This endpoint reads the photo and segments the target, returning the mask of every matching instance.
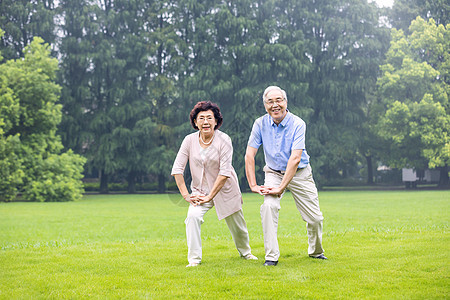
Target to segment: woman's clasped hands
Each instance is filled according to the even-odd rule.
[[[200,205],[211,201],[212,199],[208,196],[210,195],[196,195],[190,194],[183,198],[194,206]]]

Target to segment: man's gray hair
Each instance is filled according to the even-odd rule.
[[[287,102],[287,98],[286,93],[284,90],[277,86],[269,86],[264,90],[263,97],[263,99],[264,103],[267,99],[267,95],[270,91],[277,90],[281,92],[283,97]]]

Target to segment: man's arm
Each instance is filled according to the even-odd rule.
[[[245,156],[245,168],[247,180],[250,188],[252,192],[257,193],[261,194],[259,195],[264,195],[265,188],[262,186],[258,186],[256,181],[255,170],[255,157],[258,150],[258,149],[251,147],[252,146],[247,146],[247,148]]]
[[[286,170],[281,183],[280,183],[279,187],[266,188],[267,190],[266,194],[279,195],[277,196],[281,195],[288,185],[294,176],[297,171],[299,163],[300,163],[301,159],[301,155],[303,150],[292,150],[292,152],[287,164]]]

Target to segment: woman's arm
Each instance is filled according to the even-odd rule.
[[[176,183],[180,193],[185,200],[190,203],[195,204],[192,199],[186,186],[185,180],[183,175],[185,167],[189,158],[190,152],[189,146],[190,142],[186,136],[181,145],[176,157],[172,170],[171,175],[174,176]]]
[[[184,176],[181,174],[175,174],[172,176],[174,176],[177,186],[182,196],[187,202],[191,202],[190,199],[190,195],[185,183]]]
[[[199,200],[197,203],[197,204],[201,204],[209,202],[213,199],[222,188],[225,184],[228,178],[228,177],[222,175],[218,175],[218,176],[215,181],[214,185],[209,195],[203,196],[197,196],[196,198],[200,199]]]

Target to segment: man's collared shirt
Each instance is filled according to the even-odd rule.
[[[309,162],[309,156],[306,151],[305,142],[306,124],[302,119],[288,111],[281,123],[277,126],[274,122],[272,117],[268,114],[265,115],[259,118],[254,122],[251,134],[247,145],[257,149],[262,145],[264,150],[265,160],[268,167],[274,170],[281,171],[285,171],[291,154],[292,150],[303,150],[298,168],[303,168],[307,166]]]

